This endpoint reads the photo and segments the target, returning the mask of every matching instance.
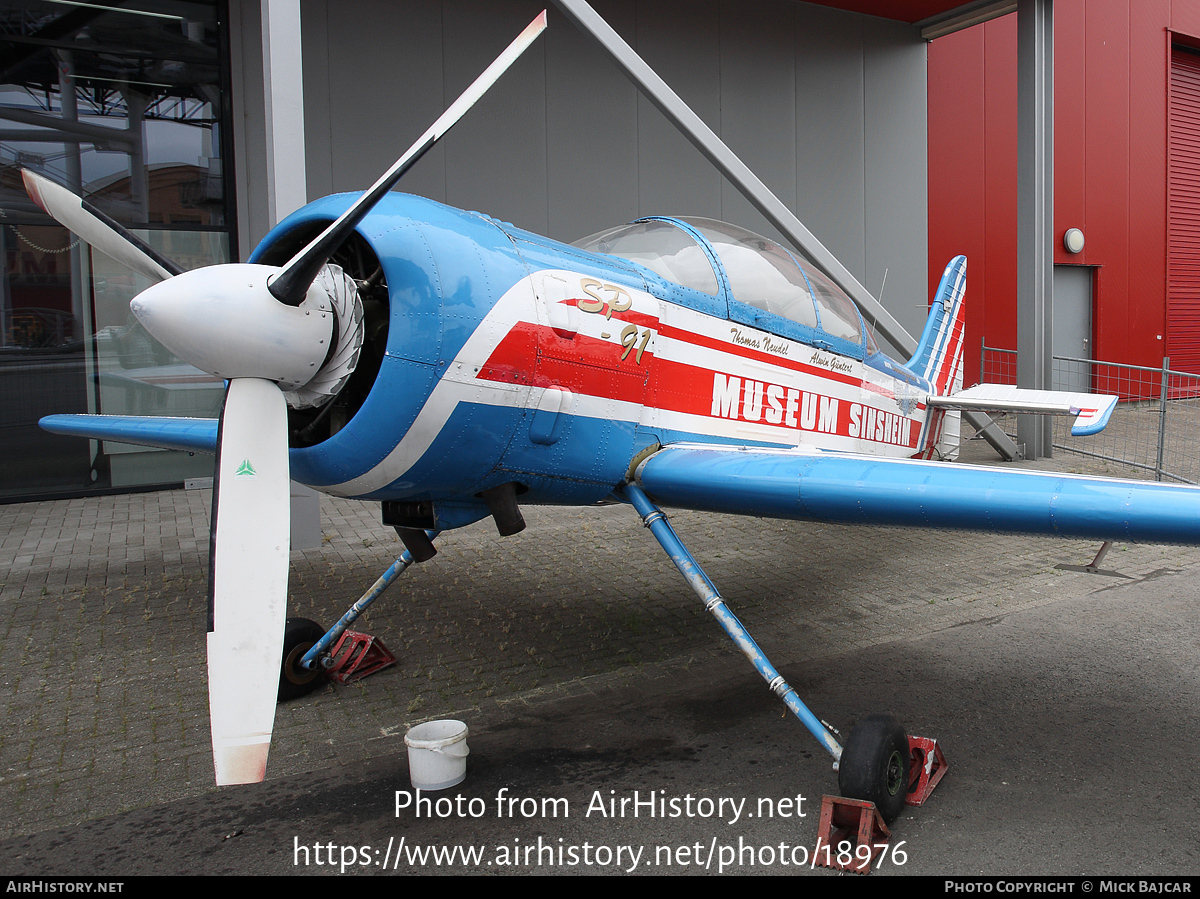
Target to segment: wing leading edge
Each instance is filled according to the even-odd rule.
[[[154,447],[212,454],[216,454],[218,420],[174,417],[102,415],[81,414],[58,414],[42,418],[38,424],[46,431],[57,434],[86,437]]]
[[[635,473],[637,482],[655,503],[694,510],[827,522],[941,528],[1147,543],[1200,545],[1200,488],[1065,474],[806,451],[682,444],[666,447],[640,464]]]

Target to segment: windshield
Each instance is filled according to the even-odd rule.
[[[710,219],[690,218],[684,220],[709,240],[721,261],[735,299],[809,327],[820,327],[829,334],[857,344],[862,344],[862,331],[857,309],[849,298],[829,279],[812,268],[802,268],[794,256],[777,243],[738,226]]]
[[[824,330],[833,335],[857,344],[862,344],[862,328],[857,308],[853,302],[841,289],[822,273],[810,267],[806,272],[813,288],[814,295],[821,314],[821,323]]]
[[[812,297],[806,279],[792,256],[776,243],[740,227],[710,219],[694,218],[684,220],[699,231],[712,245],[722,263],[734,298],[740,301],[810,327],[817,327],[818,321]]]
[[[586,237],[572,244],[580,249],[620,257],[644,266],[667,280],[713,296],[718,293],[718,283],[710,261],[694,238],[676,225],[661,221],[645,221],[619,226]]]

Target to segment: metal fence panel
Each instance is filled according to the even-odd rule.
[[[1195,438],[1200,421],[1200,375],[1170,370],[1169,358],[1158,368],[1129,365],[1099,360],[1054,356],[1054,388],[1067,390],[1071,384],[1090,383],[1093,392],[1118,394],[1119,402],[1104,432],[1088,437],[1073,437],[1070,433],[1072,417],[1054,416],[1054,449],[1112,463],[1112,475],[1174,481],[1191,484],[1200,483],[1200,459]],[[1016,384],[1016,350],[988,347],[981,342],[981,380],[986,383]],[[995,419],[1010,436],[1016,435],[1016,415],[1006,415]]]

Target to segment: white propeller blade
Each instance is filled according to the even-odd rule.
[[[264,778],[276,704],[286,618],[290,517],[287,405],[281,389],[301,388],[322,371],[333,327],[328,292],[315,287],[311,303],[305,303],[316,276],[361,220],[412,164],[460,119],[547,27],[544,10],[386,173],[341,216],[279,271],[269,266],[238,264],[216,265],[186,273],[100,211],[66,189],[31,172],[23,172],[29,195],[59,222],[104,253],[157,282],[134,299],[130,306],[146,329],[187,363],[230,379],[219,432],[217,477],[214,483],[208,649],[210,715],[217,785],[258,782]]]
[[[214,483],[213,533],[210,581],[210,631],[208,635],[208,674],[213,752],[217,785],[260,782],[264,776],[276,705],[286,615],[289,557],[290,501],[286,402],[279,388],[269,381],[243,377],[230,381],[220,428],[217,477]]]
[[[122,226],[66,188],[27,169],[22,169],[22,175],[28,194],[44,211],[96,249],[129,268],[156,282],[164,280],[181,273],[182,269],[159,254]]]

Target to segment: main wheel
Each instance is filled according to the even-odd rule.
[[[325,633],[325,629],[315,622],[304,618],[287,618],[286,623],[278,696],[278,701],[286,701],[306,695],[319,687],[325,678],[324,668],[317,667],[311,670],[299,667],[299,663],[305,654]]]
[[[898,720],[887,714],[873,714],[862,719],[852,730],[845,746],[839,765],[839,787],[843,796],[873,802],[886,822],[890,824],[903,809],[909,784],[910,753],[907,735]]]

